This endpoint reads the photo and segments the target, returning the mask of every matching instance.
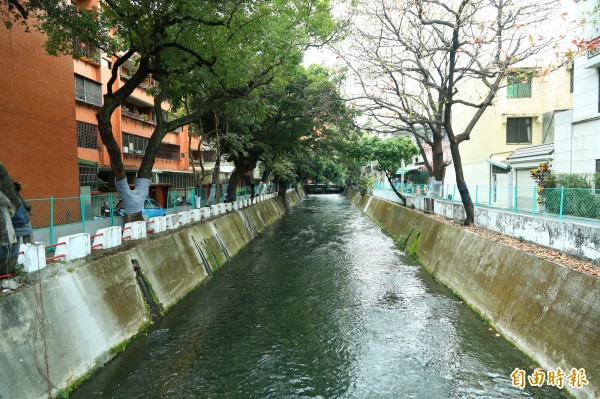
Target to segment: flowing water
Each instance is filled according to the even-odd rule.
[[[516,367],[530,372],[535,365],[501,338],[497,338],[477,316],[412,260],[406,257],[376,225],[346,199],[336,195],[308,197],[240,252],[207,283],[196,290],[155,325],[152,330],[132,344],[74,394],[74,398],[381,398],[513,398],[517,397],[560,398],[559,391],[548,387],[519,389],[512,388],[510,374]]]

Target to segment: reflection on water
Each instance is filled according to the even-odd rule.
[[[347,200],[337,195],[309,197],[238,254],[206,285],[200,287],[159,322],[153,330],[133,344],[79,390],[75,398],[333,398],[512,398],[516,397],[559,398],[559,391],[547,388],[530,388],[523,392],[512,387],[509,375],[517,367],[528,370],[535,366],[504,341],[495,337],[484,323],[396,247],[393,241]]]

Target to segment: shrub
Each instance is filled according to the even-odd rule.
[[[368,192],[373,190],[375,181],[375,178],[367,176],[361,176],[358,181],[358,189],[361,195],[365,195]]]

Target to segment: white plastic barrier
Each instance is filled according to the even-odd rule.
[[[225,203],[220,203],[218,204],[219,208],[219,213],[221,214],[225,214],[226,212],[226,207]]]
[[[206,219],[210,218],[211,214],[211,208],[209,207],[204,207],[199,211],[201,211],[201,215],[202,219]]]
[[[191,221],[191,216],[189,211],[178,212],[179,220],[179,226],[189,224]]]
[[[227,212],[231,212],[233,209],[233,204],[230,202],[229,202],[225,204],[225,207]]]
[[[123,233],[122,240],[134,240],[144,238],[147,236],[146,223],[145,221],[136,221],[134,222],[126,223],[123,229]]]
[[[148,224],[148,228],[151,228],[153,233],[159,233],[163,232],[167,230],[166,221],[166,217],[164,216],[157,216],[159,217],[155,217],[151,218]]]
[[[237,201],[238,207],[238,209],[243,209],[244,207],[244,200],[239,200]]]
[[[245,199],[243,201],[243,206],[244,208],[250,205],[249,202],[249,200]]]
[[[251,199],[251,204],[253,205],[257,203],[257,198],[255,197]]]
[[[219,205],[211,205],[210,208],[210,212],[212,216],[216,216],[219,215],[220,211],[220,209]]]
[[[88,256],[91,252],[90,233],[80,233],[78,234],[71,235],[58,238],[54,258],[56,259],[68,261]]]
[[[238,201],[234,201],[232,204],[232,210],[237,211],[238,209]]]
[[[200,209],[192,209],[190,212],[190,216],[191,222],[200,222],[202,218]]]
[[[179,225],[179,219],[177,214],[170,214],[165,216],[166,224],[166,229],[169,230],[175,229],[180,226]]]
[[[114,247],[121,245],[122,241],[122,229],[118,226],[109,227],[100,229],[97,230],[91,249],[106,249]]]
[[[20,247],[17,263],[23,265],[23,270],[28,273],[30,273],[46,267],[45,247],[45,243],[41,242],[22,244],[21,243]]]

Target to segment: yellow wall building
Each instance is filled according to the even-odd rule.
[[[529,170],[541,161],[551,156],[554,147],[542,144],[553,143],[555,115],[560,112],[571,108],[572,100],[572,66],[566,66],[540,77],[539,68],[522,69],[534,76],[528,80],[521,74],[504,84],[497,94],[493,105],[487,109],[471,133],[471,139],[462,143],[460,149],[466,181],[474,201],[477,193],[479,203],[491,203],[496,206],[513,207],[514,185],[519,187],[518,192],[528,197],[532,197],[535,183],[529,176]],[[453,116],[456,135],[469,123],[475,110],[465,106],[455,107]],[[483,99],[482,90],[483,86],[465,85],[459,89],[460,97],[478,103]],[[452,163],[447,169],[444,181],[446,197],[454,192],[453,187],[456,181],[454,167]],[[531,147],[522,157],[518,156],[522,151],[509,158],[517,149]]]

